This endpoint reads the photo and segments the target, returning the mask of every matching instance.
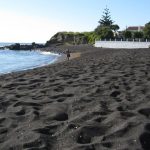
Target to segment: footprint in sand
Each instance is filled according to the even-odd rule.
[[[143,149],[146,150],[150,150],[150,133],[149,132],[145,132],[141,134],[139,138],[141,144]]]
[[[64,90],[65,89],[61,86],[59,86],[55,88],[54,91],[59,92],[63,92]]]
[[[138,112],[146,117],[149,117],[150,115],[150,108],[142,108],[144,109],[140,109]]]
[[[112,97],[116,97],[120,95],[122,93],[119,91],[114,91],[109,95]]]
[[[97,126],[85,126],[81,128],[78,135],[77,139],[77,143],[82,144],[86,144],[91,143],[92,138],[96,136],[100,136],[104,135],[107,129],[105,128],[107,127]]]

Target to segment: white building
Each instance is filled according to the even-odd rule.
[[[144,28],[144,26],[130,26],[129,27],[128,26],[126,30],[128,31],[135,32],[142,32]]]

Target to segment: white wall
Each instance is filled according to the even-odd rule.
[[[126,49],[133,48],[149,48],[150,46],[150,42],[139,42],[125,41],[95,41],[95,47],[111,48],[128,48]]]

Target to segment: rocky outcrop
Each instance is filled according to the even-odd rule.
[[[18,43],[12,44],[13,45],[3,47],[3,49],[6,48],[12,50],[30,50],[35,49],[42,48],[46,47],[42,44],[37,44],[33,42],[32,44],[25,44],[23,45]]]
[[[52,44],[68,44],[75,45],[82,44],[86,44],[88,43],[88,39],[86,35],[82,33],[66,32],[60,32],[56,33],[48,42],[47,40],[46,46],[48,46]]]

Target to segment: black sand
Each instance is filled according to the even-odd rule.
[[[68,47],[73,52],[81,52],[81,57],[40,68],[27,71],[9,74],[0,76],[0,150],[86,150],[150,150],[150,49],[130,50],[116,50],[95,48],[87,46],[80,46],[78,47]]]

